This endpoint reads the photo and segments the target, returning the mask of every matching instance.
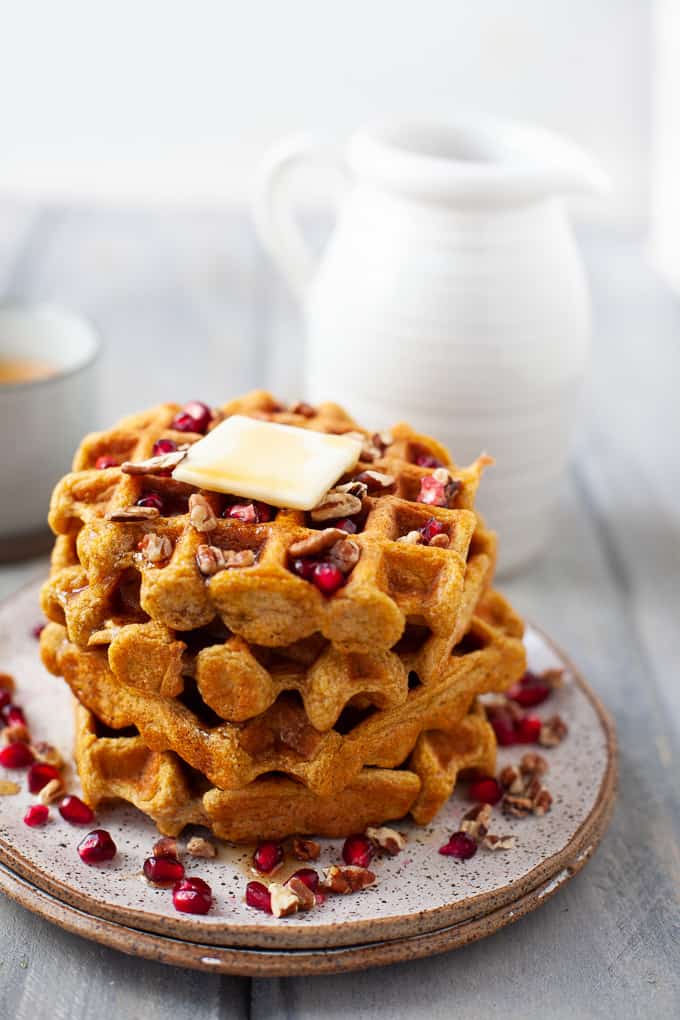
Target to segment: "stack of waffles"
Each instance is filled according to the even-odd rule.
[[[421,825],[430,821],[452,792],[461,770],[494,771],[496,744],[477,697],[509,688],[525,670],[521,620],[492,587],[496,542],[473,507],[485,457],[465,469],[456,466],[443,446],[402,423],[379,435],[366,433],[336,404],[283,406],[259,391],[203,415],[190,415],[170,403],[126,419],[109,431],[86,437],[75,457],[73,472],[57,484],[49,521],[57,536],[42,606],[50,622],[41,635],[41,653],[48,670],[66,680],[76,698],[76,759],[85,798],[92,805],[122,797],[151,817],[163,834],[176,835],[188,824],[206,825],[219,837],[238,842],[300,834],[340,836],[410,814]],[[354,502],[328,500],[322,514],[269,507],[186,485],[169,473],[186,446],[234,413],[333,434],[352,433],[363,442],[359,465],[340,481]],[[321,555],[331,541],[345,572],[342,587],[324,591],[304,569],[305,553]]]

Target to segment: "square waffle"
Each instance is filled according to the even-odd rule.
[[[360,652],[391,649],[409,626],[425,627],[433,638],[429,668],[433,673],[465,630],[481,586],[489,580],[495,560],[495,538],[472,509],[480,475],[489,458],[481,457],[468,468],[456,468],[443,446],[400,423],[381,439],[362,432],[336,404],[284,411],[268,394],[256,393],[226,405],[215,414],[214,422],[236,413],[333,433],[355,432],[365,440],[363,458],[351,477],[372,470],[393,479],[383,491],[366,493],[356,518],[360,530],[352,538],[361,553],[344,586],[329,597],[292,571],[290,547],[315,535],[320,529],[304,511],[276,510],[268,523],[248,523],[221,515],[230,506],[228,497],[202,491],[218,521],[209,541],[221,554],[246,554],[253,563],[203,577],[196,560],[207,537],[192,526],[187,503],[195,489],[164,474],[127,474],[120,466],[125,462],[139,463],[150,457],[157,439],[190,444],[202,438],[198,434],[172,431],[178,405],[167,404],[126,419],[110,431],[86,437],[74,459],[74,469],[54,490],[49,520],[58,537],[43,601],[47,617],[67,625],[70,640],[84,647],[111,619],[137,623],[150,619],[176,632],[197,630],[219,617],[230,632],[257,646],[285,647],[319,632],[341,652]],[[449,507],[430,506],[417,501],[422,482],[433,470],[415,462],[423,459],[444,465],[454,483]],[[447,548],[398,541],[434,517],[450,542]],[[160,499],[161,512],[148,512],[143,520],[110,520],[151,492]],[[166,559],[150,562],[138,547],[151,534],[169,550]],[[103,456],[114,466],[98,469]]]
[[[242,789],[225,791],[213,787],[198,773],[190,769],[171,751],[151,751],[138,734],[108,731],[88,708],[75,704],[76,734],[75,757],[86,801],[95,809],[101,804],[121,799],[131,803],[153,820],[162,834],[176,836],[189,824],[208,826],[217,837],[234,842],[249,842],[265,839],[280,839],[293,834],[343,837],[371,826],[402,818],[417,805],[422,816],[424,803],[431,812],[435,803],[441,806],[441,789],[437,776],[437,762],[441,760],[444,786],[450,793],[459,772],[475,768],[490,774],[494,772],[496,743],[492,729],[475,710],[446,732],[436,734],[436,751],[423,765],[422,777],[419,771],[424,755],[414,755],[404,769],[362,768],[348,786],[323,797],[291,779],[281,776],[261,777]],[[429,734],[423,734],[421,740],[426,748]]]
[[[424,685],[411,667],[419,658],[417,648],[405,653],[406,695],[399,704],[379,709],[364,695],[351,697],[332,728],[320,732],[311,722],[297,690],[284,690],[266,710],[242,723],[224,721],[204,699],[204,689],[195,682],[179,697],[140,685],[127,685],[111,672],[106,648],[81,649],[69,641],[63,625],[48,624],[41,637],[41,652],[47,669],[65,678],[78,700],[114,731],[135,726],[146,746],[155,751],[171,750],[221,790],[245,788],[259,777],[274,773],[288,775],[317,794],[329,796],[351,784],[365,765],[393,769],[403,762],[424,730],[448,729],[466,716],[478,694],[505,690],[520,678],[525,667],[521,622],[501,596],[489,591],[481,602],[465,637],[454,649],[438,679]]]

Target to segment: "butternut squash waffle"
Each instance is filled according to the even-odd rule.
[[[162,834],[176,836],[189,824],[208,826],[217,837],[234,842],[249,842],[265,839],[280,839],[297,833],[340,838],[374,825],[402,818],[418,804],[421,820],[425,801],[432,818],[435,804],[441,806],[441,797],[432,798],[430,791],[439,789],[435,764],[441,759],[446,789],[453,789],[458,772],[475,768],[491,774],[495,767],[495,740],[492,728],[475,709],[445,733],[436,733],[436,753],[423,766],[423,776],[419,772],[422,756],[414,755],[404,769],[363,767],[347,786],[323,797],[292,779],[281,776],[263,776],[240,790],[222,790],[210,785],[202,776],[190,769],[171,751],[151,751],[139,735],[107,731],[88,708],[76,703],[76,760],[85,799],[93,807],[116,800],[128,801],[153,820]],[[420,739],[426,747],[430,734],[424,733]]]
[[[48,618],[66,625],[70,639],[83,648],[112,621],[122,624],[153,621],[174,632],[194,631],[220,618],[230,633],[258,646],[285,647],[319,632],[342,653],[391,649],[409,626],[426,627],[433,641],[428,650],[431,671],[435,673],[467,628],[476,601],[494,571],[495,539],[472,508],[480,476],[489,459],[483,456],[468,468],[457,468],[442,445],[401,423],[383,436],[369,436],[334,403],[284,410],[269,395],[258,392],[230,403],[213,413],[213,423],[237,412],[327,433],[355,432],[363,438],[364,450],[357,469],[340,481],[349,482],[368,471],[391,480],[363,494],[353,520],[359,530],[350,537],[359,549],[359,560],[349,571],[345,585],[328,597],[293,571],[290,548],[319,534],[320,526],[306,512],[268,508],[269,521],[248,522],[229,516],[234,500],[212,492],[200,491],[216,520],[208,541],[219,557],[246,563],[205,576],[198,565],[207,536],[192,524],[188,498],[199,490],[171,478],[162,468],[132,475],[124,464],[138,465],[152,457],[159,439],[176,446],[198,442],[200,434],[175,430],[179,407],[169,403],[126,419],[112,430],[86,437],[74,459],[74,470],[55,487],[48,520],[58,537],[42,602]],[[418,501],[424,479],[431,479],[438,464],[449,479],[446,507]],[[433,519],[449,546],[399,541],[416,532]],[[333,526],[333,519],[325,519],[321,527]],[[156,554],[146,556],[152,544]]]
[[[187,682],[181,698],[163,692],[162,683],[154,688],[126,684],[112,673],[105,648],[82,649],[69,641],[64,626],[50,623],[40,636],[43,660],[50,671],[64,677],[78,700],[114,731],[135,726],[145,746],[156,752],[171,750],[221,790],[243,789],[260,777],[276,772],[291,777],[320,796],[331,796],[352,783],[365,765],[394,769],[408,757],[422,731],[451,728],[466,716],[478,694],[505,690],[520,678],[525,668],[521,621],[501,596],[491,590],[482,598],[467,634],[454,650],[439,677],[424,685],[412,667],[420,652],[414,647],[403,653],[403,669],[408,670],[406,696],[402,702],[381,710],[361,696],[350,698],[333,727],[322,732],[313,725],[296,690],[284,690],[266,710],[242,723],[224,721],[203,698],[207,685]]]

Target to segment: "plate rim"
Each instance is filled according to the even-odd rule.
[[[558,851],[537,864],[517,880],[492,890],[467,896],[461,900],[414,913],[325,924],[267,926],[255,923],[230,927],[229,921],[206,928],[200,922],[179,915],[175,918],[104,902],[61,883],[48,873],[25,859],[21,852],[0,837],[0,862],[29,884],[62,904],[90,917],[136,931],[189,943],[231,948],[238,946],[271,951],[313,949],[323,941],[328,949],[359,944],[392,942],[449,929],[504,908],[543,883],[549,882],[564,869],[571,869],[585,851],[598,845],[607,827],[615,795],[618,772],[616,729],[610,715],[570,658],[544,630],[527,620],[526,625],[534,630],[564,665],[593,708],[605,738],[606,764],[600,786],[590,811],[567,843]],[[0,612],[17,598],[42,583],[37,576],[0,603]],[[206,930],[211,936],[205,941]]]

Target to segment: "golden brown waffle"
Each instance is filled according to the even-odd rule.
[[[149,618],[173,631],[194,631],[219,617],[230,631],[257,645],[284,647],[319,631],[341,651],[389,650],[409,625],[426,627],[436,642],[436,655],[444,659],[466,628],[480,589],[490,579],[495,559],[495,539],[472,510],[480,475],[489,458],[482,457],[467,469],[454,466],[443,446],[402,424],[392,428],[389,444],[375,446],[366,433],[367,455],[375,459],[361,461],[353,475],[372,469],[392,476],[395,482],[381,494],[370,493],[362,500],[361,529],[354,538],[362,553],[345,586],[328,598],[290,570],[289,547],[319,530],[302,511],[278,510],[270,523],[252,524],[220,517],[229,499],[211,492],[203,492],[219,520],[210,535],[210,543],[225,551],[252,551],[254,565],[223,570],[206,580],[198,570],[195,553],[207,539],[190,524],[187,498],[196,489],[162,475],[129,475],[114,467],[98,471],[93,465],[102,455],[135,462],[149,458],[157,438],[193,443],[201,436],[171,431],[170,425],[179,408],[169,403],[125,420],[108,432],[86,437],[74,460],[74,472],[61,480],[53,495],[49,521],[57,536],[51,576],[43,595],[44,612],[54,621],[66,623],[71,640],[83,647],[108,621],[141,622]],[[275,421],[336,433],[360,430],[336,404],[323,404],[313,412],[297,413],[278,409],[270,396],[258,392],[226,405],[218,414],[245,413]],[[417,503],[421,480],[432,471],[413,462],[424,453],[442,462],[460,487],[448,509]],[[130,507],[149,490],[162,495],[164,514],[151,521],[110,521],[106,514]],[[440,521],[450,541],[448,549],[396,541],[433,517]],[[170,543],[171,556],[160,563],[150,563],[139,550],[139,542],[151,532]]]
[[[260,778],[242,789],[226,791],[212,787],[199,775],[188,769],[172,751],[150,751],[139,735],[104,734],[95,716],[81,705],[76,705],[76,760],[85,799],[94,809],[104,802],[120,799],[130,802],[153,819],[162,834],[177,836],[188,823],[207,826],[220,838],[236,842],[277,839],[296,834],[335,837],[343,837],[381,823],[402,818],[426,797],[430,806],[433,802],[428,791],[438,789],[436,767],[428,762],[421,777],[418,761],[404,769],[363,768],[344,789],[322,797],[291,779],[280,776]],[[451,792],[457,773],[471,768],[493,771],[495,758],[495,740],[492,728],[474,711],[446,734],[437,734],[437,747],[441,760],[445,759],[446,787]]]
[[[114,729],[136,726],[147,746],[156,751],[172,750],[217,786],[228,790],[246,787],[259,776],[274,772],[293,777],[316,793],[327,796],[348,786],[366,764],[392,769],[402,763],[413,748],[420,733],[429,729],[447,729],[464,718],[478,693],[505,690],[520,677],[525,667],[521,622],[499,594],[487,592],[466,636],[456,647],[439,679],[423,685],[412,672],[410,688],[403,703],[380,710],[356,702],[343,712],[334,727],[322,733],[312,725],[297,694],[283,692],[267,710],[244,723],[224,722],[205,704],[197,687],[182,699],[158,691],[128,686],[112,674],[105,650],[83,650],[68,641],[64,627],[51,623],[43,632],[40,643],[44,663],[52,672],[65,678],[78,700]],[[408,655],[417,660],[417,650]]]

